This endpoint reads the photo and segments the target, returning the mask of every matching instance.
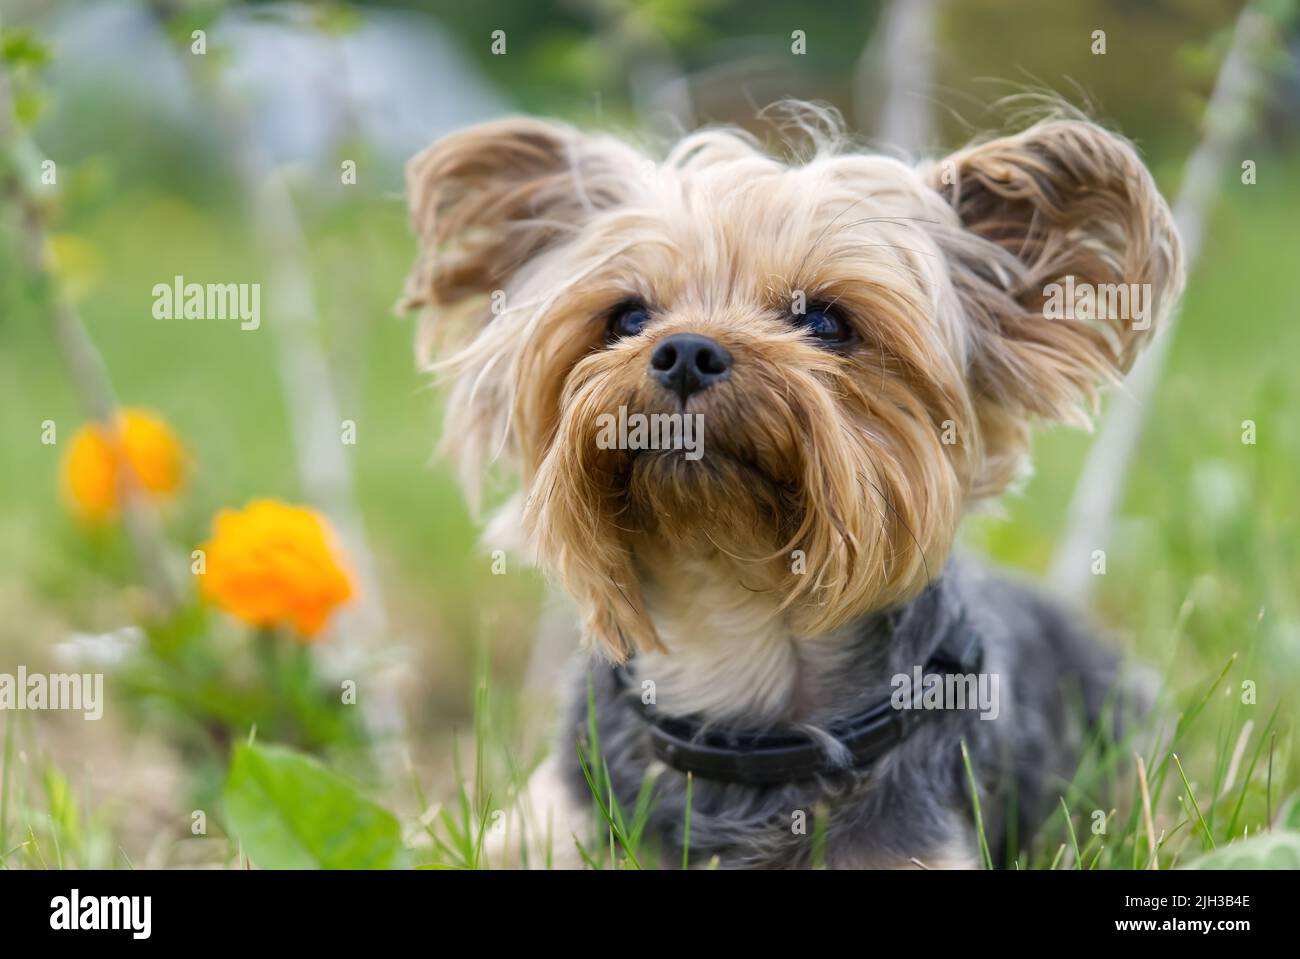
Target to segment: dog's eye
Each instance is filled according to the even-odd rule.
[[[615,308],[610,315],[607,328],[607,340],[611,342],[640,333],[649,321],[650,317],[649,312],[645,305],[637,301],[632,301],[621,304]]]
[[[824,344],[831,346],[840,346],[852,340],[852,329],[845,319],[831,307],[816,305],[811,305],[803,315],[793,315],[791,320],[797,327]]]

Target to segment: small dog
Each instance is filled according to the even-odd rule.
[[[671,861],[680,861],[690,788],[689,858],[743,867],[968,867],[980,857],[970,784],[975,782],[989,849],[1017,855],[1074,770],[1082,737],[1070,703],[1094,724],[1115,687],[1117,660],[1067,611],[950,553],[961,515],[1023,476],[1033,420],[1086,424],[1100,384],[1121,379],[1175,301],[1184,281],[1180,245],[1169,210],[1131,144],[1095,124],[1070,115],[921,164],[847,150],[837,132],[809,122],[815,153],[803,163],[773,159],[746,133],[713,129],[686,136],[658,163],[621,140],[526,118],[485,123],[438,141],[408,164],[408,191],[421,252],[408,284],[406,305],[430,308],[419,340],[452,380],[445,435],[472,496],[493,462],[520,482],[488,532],[494,546],[512,536],[576,602],[590,649],[557,753],[533,778],[528,801],[548,808],[559,850],[593,807],[574,741],[628,811],[648,777],[654,780],[647,832]],[[642,423],[698,426],[697,456],[637,433],[613,435],[639,415]]]

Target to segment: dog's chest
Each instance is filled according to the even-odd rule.
[[[817,690],[823,678],[836,670],[842,645],[835,635],[812,640],[794,635],[773,594],[747,587],[735,570],[713,563],[685,561],[660,568],[644,589],[647,609],[667,652],[642,653],[636,659],[635,676],[643,701],[665,714],[704,717],[716,722],[751,727],[795,720],[816,707]]]

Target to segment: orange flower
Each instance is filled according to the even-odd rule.
[[[76,512],[87,521],[101,522],[115,515],[121,504],[123,471],[136,487],[152,498],[162,499],[176,492],[183,482],[186,456],[180,442],[167,424],[150,411],[127,408],[119,412],[115,429],[111,430],[98,423],[86,423],[75,433],[63,462],[62,483],[65,495]]]
[[[201,595],[235,617],[258,627],[289,625],[306,641],[319,632],[334,609],[352,597],[355,589],[332,529],[323,516],[308,508],[291,506],[274,500],[254,500],[241,510],[221,510],[214,519],[212,539],[202,546],[204,571],[198,574]]]

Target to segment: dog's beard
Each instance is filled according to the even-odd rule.
[[[948,549],[959,500],[952,468],[914,391],[880,384],[871,400],[857,386],[852,365],[785,338],[766,347],[770,357],[751,347],[733,378],[691,398],[684,410],[644,375],[644,361],[632,348],[595,354],[578,363],[568,378],[557,431],[530,485],[524,518],[541,561],[583,609],[586,635],[598,641],[613,659],[661,646],[641,600],[638,559],[649,550],[662,557],[721,554],[741,570],[745,587],[775,591],[795,635],[821,635],[870,610],[902,600],[925,584],[931,562]],[[688,459],[684,450],[600,448],[601,414],[616,415],[621,406],[631,413],[684,413],[703,417],[703,443],[699,459]]]
[[[794,480],[780,480],[756,463],[715,449],[694,462],[677,451],[643,451],[632,455],[625,476],[627,511],[633,531],[655,538],[668,548],[692,552],[709,546],[753,561],[756,553],[777,551],[793,532],[788,520],[801,510]]]

